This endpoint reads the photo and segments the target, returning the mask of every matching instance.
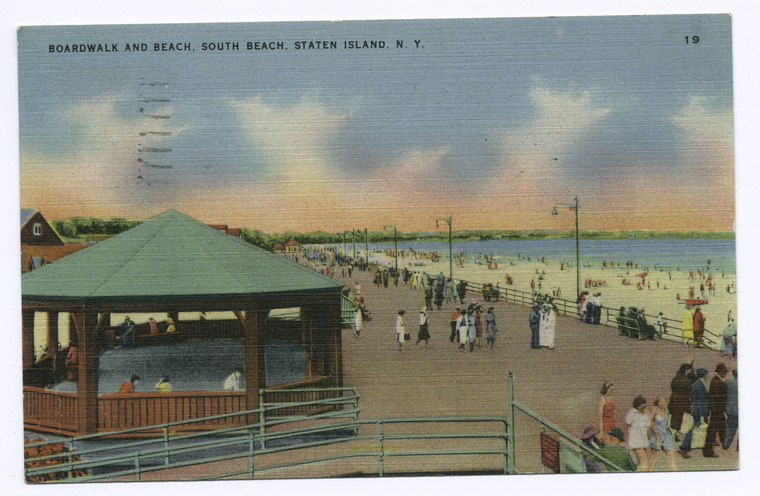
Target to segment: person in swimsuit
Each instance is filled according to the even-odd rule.
[[[601,395],[599,407],[599,422],[602,441],[605,445],[611,443],[609,432],[615,428],[615,418],[613,398],[613,392],[614,386],[612,382],[608,381],[603,384],[600,393]]]

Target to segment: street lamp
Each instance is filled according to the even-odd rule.
[[[353,228],[351,232],[352,234],[352,258],[355,262],[356,258],[356,254],[355,239],[356,230],[354,229]]]
[[[452,216],[450,212],[450,216],[447,218],[436,219],[436,228],[438,228],[440,222],[444,222],[448,224],[449,228],[449,240],[450,262],[450,279],[453,279],[453,261],[452,238]]]
[[[579,239],[579,203],[577,195],[574,199],[575,203],[570,205],[562,204],[555,204],[552,209],[551,214],[554,215],[558,215],[557,208],[566,208],[575,211],[576,217],[575,227],[576,251],[576,266],[577,298],[580,298],[581,291],[580,287],[580,262]]]
[[[387,225],[383,227],[384,232],[388,229],[393,228],[394,234],[394,249],[395,265],[395,269],[397,272],[398,268],[398,262],[397,241],[397,233],[396,226],[395,221],[393,225]]]

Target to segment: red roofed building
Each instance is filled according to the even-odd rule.
[[[242,240],[241,232],[241,228],[229,228],[228,225],[214,224],[208,224],[209,226],[218,231],[226,234],[236,238]]]
[[[278,242],[273,246],[272,251],[275,253],[282,253],[284,250],[285,252],[285,246]]]
[[[285,245],[285,251],[289,253],[294,253],[299,251],[300,245],[298,242],[291,238]]]

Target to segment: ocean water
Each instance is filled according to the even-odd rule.
[[[703,270],[709,266],[711,272],[725,272],[725,274],[736,274],[736,254],[735,239],[724,239],[633,238],[625,239],[580,240],[579,246],[581,257],[581,264],[599,267],[604,261],[624,264],[630,260],[639,268],[652,270],[657,267],[672,270]],[[518,255],[534,259],[544,257],[551,262],[563,261],[574,266],[576,255],[574,237],[561,239],[464,241],[454,242],[452,246],[455,258],[462,252],[469,260],[478,255],[494,254],[502,262],[508,258],[515,259]],[[430,252],[437,251],[444,260],[448,260],[449,253],[448,242],[436,241],[424,242],[398,242],[398,251],[412,249],[419,251]],[[370,251],[377,250],[393,249],[393,242],[389,243],[373,243],[368,246]],[[364,245],[356,244],[357,253],[363,253]],[[350,243],[347,250],[351,250]]]

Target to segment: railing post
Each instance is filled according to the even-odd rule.
[[[262,436],[261,440],[261,444],[262,450],[266,448],[265,443],[263,436],[265,435],[265,410],[263,401],[264,397],[264,391],[260,389],[259,392],[259,417],[260,433]]]
[[[249,439],[249,450],[248,471],[249,479],[254,479],[254,448],[255,450],[254,433],[251,431]]]
[[[138,451],[135,456],[135,481],[140,481],[140,452]]]
[[[383,427],[383,423],[382,419],[378,422],[379,430],[379,465],[378,467],[379,477],[384,477],[384,440]]]
[[[65,446],[67,447],[69,467],[67,476],[70,480],[72,477],[72,457],[71,453],[73,450],[73,440],[69,439],[65,441]]]
[[[164,427],[163,430],[164,447],[165,451],[164,462],[165,465],[169,465],[169,446],[168,431],[168,427]]]
[[[508,391],[509,413],[509,425],[510,431],[508,437],[508,450],[507,454],[508,458],[507,471],[511,474],[515,473],[515,440],[516,436],[515,421],[514,392],[513,374],[510,370],[508,378]]]

